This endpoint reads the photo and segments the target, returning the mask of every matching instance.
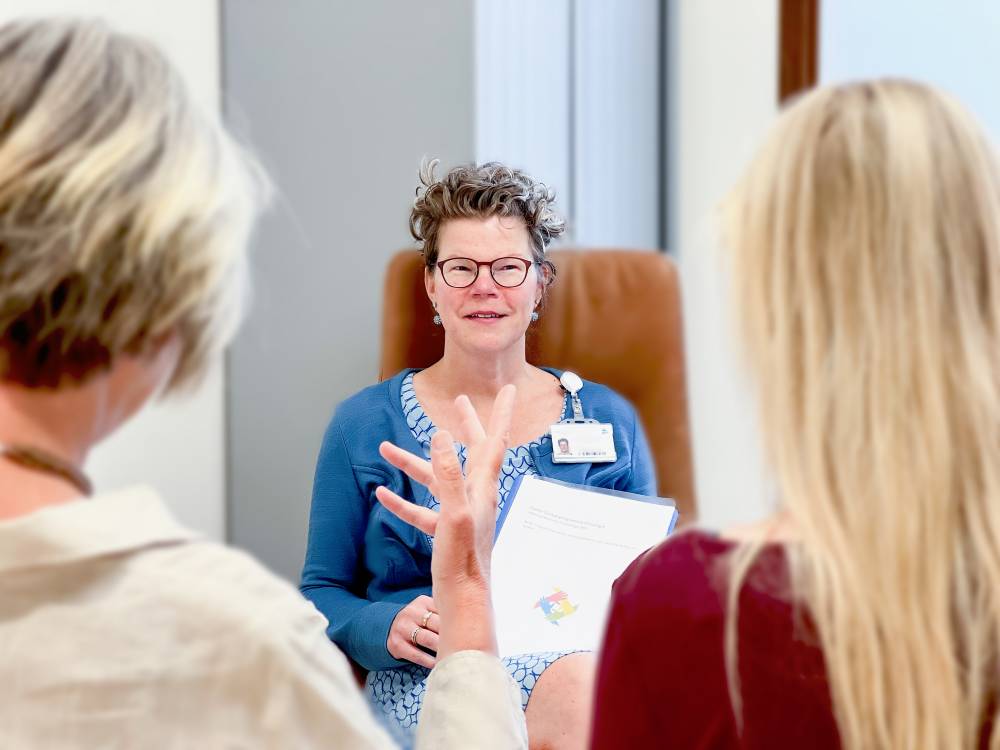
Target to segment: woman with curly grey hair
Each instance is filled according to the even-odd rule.
[[[379,443],[385,439],[416,454],[430,455],[431,437],[438,430],[454,431],[463,417],[455,398],[466,393],[480,419],[489,417],[495,397],[505,384],[515,384],[518,392],[497,499],[501,510],[518,475],[535,474],[580,484],[650,494],[655,492],[654,468],[642,429],[631,405],[608,388],[586,381],[578,393],[586,416],[614,426],[616,457],[603,463],[587,459],[573,464],[554,461],[551,427],[573,413],[571,395],[561,383],[562,371],[529,365],[525,353],[526,334],[556,273],[545,252],[551,240],[564,232],[564,222],[552,211],[553,192],[521,171],[496,163],[456,167],[438,179],[434,161],[424,166],[410,218],[411,233],[420,242],[425,264],[425,284],[436,324],[444,328],[444,354],[438,362],[423,370],[409,369],[348,399],[338,407],[324,438],[315,477],[308,544],[301,589],[330,620],[328,636],[369,673],[366,683],[375,702],[404,730],[417,724],[426,676],[438,659],[440,629],[447,624],[430,589],[431,539],[384,510],[375,499],[379,485],[420,506],[436,508],[438,499],[380,458]],[[593,669],[590,654],[555,653],[511,655],[503,661],[521,686],[531,744],[535,747],[581,747],[585,742]]]

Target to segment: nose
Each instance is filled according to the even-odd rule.
[[[471,288],[472,292],[478,295],[498,295],[498,287],[492,277],[489,265],[480,266],[478,275]]]

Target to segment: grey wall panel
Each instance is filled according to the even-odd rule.
[[[229,120],[261,156],[278,190],[276,205],[259,226],[253,249],[254,300],[248,319],[228,358],[229,541],[250,550],[278,573],[296,580],[302,560],[313,471],[321,434],[336,403],[376,379],[381,288],[385,262],[394,251],[410,242],[406,222],[422,155],[440,156],[448,166],[474,157],[474,4],[459,0],[439,0],[432,4],[379,0],[352,3],[321,0],[231,0],[223,3],[224,97]]]
[[[573,194],[571,154],[572,138],[571,0],[504,0],[476,0],[476,158],[478,162],[499,161],[524,170],[556,191],[558,211],[569,219],[569,233],[573,231]]]
[[[574,123],[573,152],[575,241],[586,245],[645,249],[661,247],[661,214],[664,202],[661,195],[662,125],[660,118],[662,31],[659,0],[630,0],[624,3],[609,3],[604,0],[577,0],[574,15]]]

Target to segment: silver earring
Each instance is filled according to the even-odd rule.
[[[531,322],[536,322],[539,318],[539,313],[536,311],[532,311],[531,316],[530,315]]]
[[[432,319],[433,324],[437,326],[441,326],[442,324],[442,320],[440,315],[439,314],[435,314]]]

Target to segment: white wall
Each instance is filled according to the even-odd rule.
[[[654,248],[661,246],[661,123],[660,5],[658,0],[624,0],[615,4],[602,0],[476,0],[476,161],[496,160],[518,167],[557,190],[557,210],[568,219],[566,245]]]
[[[662,245],[661,228],[662,201],[661,182],[663,151],[661,140],[660,104],[663,93],[661,59],[662,12],[658,0],[576,0],[574,19],[575,30],[573,111],[574,115],[573,148],[574,240],[584,245],[659,249]]]
[[[99,492],[143,480],[159,490],[183,522],[217,539],[223,538],[225,526],[225,455],[223,370],[221,364],[212,371],[200,391],[182,401],[153,405],[96,449],[86,467]],[[0,6],[0,23],[15,17],[63,14],[103,17],[122,30],[142,34],[158,43],[183,73],[196,99],[206,108],[219,109],[220,82],[218,4],[213,0],[175,0],[153,3],[130,0],[4,0]]]
[[[1000,68],[1000,4],[975,0],[954,0],[944,3],[934,0],[882,0],[876,3],[859,0],[838,0],[821,4],[820,51],[819,79],[824,83],[878,76],[902,76],[922,80],[942,87],[958,97],[980,117],[991,131],[994,138],[1000,138],[1000,98],[997,94],[997,72]]]
[[[683,285],[689,388],[699,504],[704,522],[718,526],[763,515],[768,508],[765,473],[760,456],[752,405],[740,370],[713,212],[776,114],[777,48],[777,0],[680,0],[668,4],[670,99],[668,206],[671,229],[667,245],[679,255]],[[937,0],[837,0],[821,3],[819,81],[823,83],[886,75],[916,78],[941,86],[961,98],[984,122],[995,138],[1000,138],[1000,105],[994,72],[1000,69],[1000,4],[966,0],[942,3]]]
[[[703,522],[718,526],[760,517],[766,511],[765,484],[752,403],[747,392],[731,330],[732,319],[716,232],[716,208],[747,162],[776,113],[777,81],[777,0],[680,0],[669,3],[668,32],[669,107],[668,148],[668,205],[671,248],[679,257],[684,305],[688,384],[699,509]]]
[[[476,162],[499,161],[524,170],[556,189],[559,211],[572,213],[571,167],[568,136],[571,116],[570,17],[570,0],[510,0],[498,3],[494,0],[477,0],[475,7],[475,158]]]

